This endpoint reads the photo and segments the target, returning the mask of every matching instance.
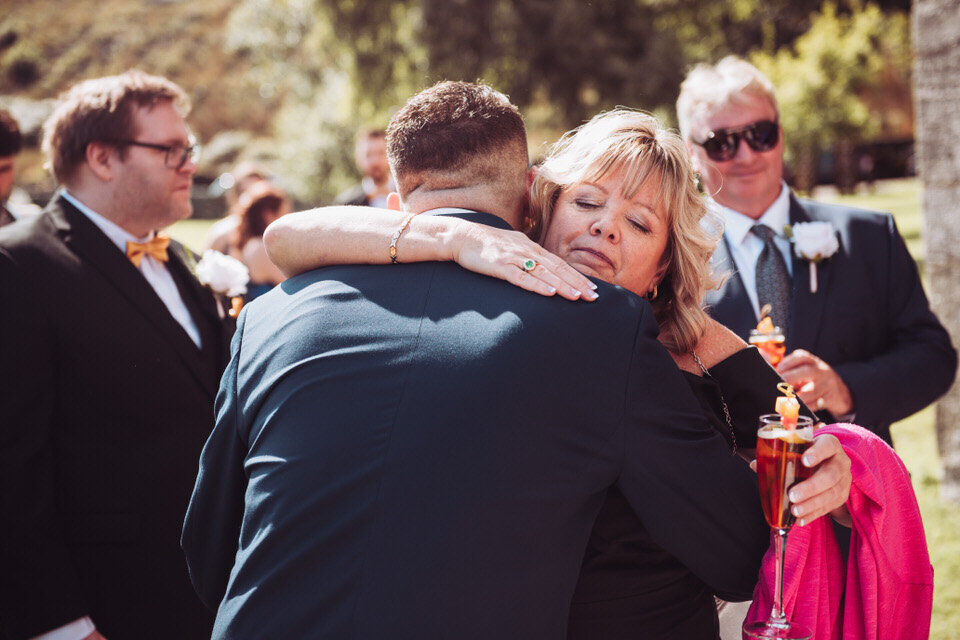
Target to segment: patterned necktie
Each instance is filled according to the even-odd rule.
[[[149,255],[158,260],[164,262],[168,260],[167,248],[170,242],[170,238],[164,234],[159,233],[151,239],[144,243],[129,241],[126,244],[126,254],[135,267],[139,267],[143,257]]]
[[[775,325],[786,331],[789,327],[791,296],[791,283],[789,274],[782,254],[774,242],[775,233],[769,226],[758,224],[752,227],[750,231],[764,242],[764,246],[758,258],[756,265],[756,288],[760,308],[769,303],[772,308],[771,317]]]

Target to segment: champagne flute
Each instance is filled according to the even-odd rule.
[[[804,626],[788,620],[783,609],[783,586],[784,554],[788,533],[795,520],[790,510],[789,491],[793,485],[810,476],[812,470],[802,464],[801,457],[813,440],[812,418],[799,415],[795,428],[786,427],[781,416],[777,414],[760,415],[757,445],[757,469],[763,510],[768,523],[777,533],[775,540],[776,563],[774,605],[768,620],[763,622],[743,623],[744,637],[759,639],[773,638],[788,640],[808,640],[812,635],[812,631]]]

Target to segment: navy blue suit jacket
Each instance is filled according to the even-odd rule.
[[[857,422],[891,443],[889,425],[918,411],[945,393],[953,381],[957,367],[957,355],[947,333],[930,309],[916,266],[890,214],[817,203],[790,195],[790,222],[827,221],[835,227],[840,245],[838,253],[818,265],[818,292],[810,293],[809,263],[793,254],[793,283],[792,318],[786,333],[788,353],[800,347],[818,356],[832,366],[848,386],[853,397]],[[725,236],[713,258],[718,273],[732,273],[718,291],[709,291],[705,299],[710,315],[745,339],[758,323],[740,276],[736,272]]]
[[[232,356],[217,401],[217,425],[205,448],[182,539],[194,585],[208,606],[219,607],[214,638],[564,638],[569,606],[592,525],[609,486],[618,485],[655,539],[716,590],[731,597],[749,597],[768,538],[753,475],[704,417],[687,383],[656,338],[657,329],[649,303],[617,287],[601,284],[597,303],[581,303],[541,297],[445,262],[386,266],[348,266],[320,269],[294,278],[248,305],[240,316]],[[469,213],[470,219],[505,226],[497,217]]]

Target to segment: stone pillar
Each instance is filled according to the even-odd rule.
[[[955,346],[960,344],[960,145],[956,142],[960,136],[960,3],[955,0],[913,0],[913,42],[916,54],[914,74],[917,121],[917,154],[919,173],[923,183],[923,237],[926,249],[925,270],[929,296],[934,310],[951,335]],[[943,498],[960,503],[960,384],[956,383],[937,406],[936,414],[939,449],[945,474],[941,487]]]

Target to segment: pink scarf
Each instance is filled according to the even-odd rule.
[[[784,607],[789,618],[814,630],[815,640],[924,640],[928,639],[932,607],[933,577],[920,513],[907,470],[892,448],[871,432],[855,425],[843,424],[821,428],[816,434],[834,434],[850,458],[853,482],[847,504],[853,520],[851,543],[848,564],[844,564],[828,518],[822,518],[804,527],[795,526],[789,534],[785,560]],[[765,620],[772,609],[775,559],[772,547],[764,557],[759,582],[746,620]]]

